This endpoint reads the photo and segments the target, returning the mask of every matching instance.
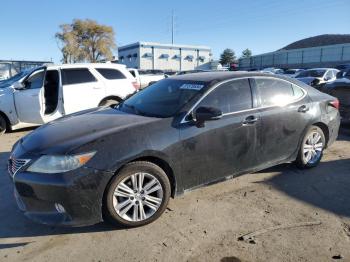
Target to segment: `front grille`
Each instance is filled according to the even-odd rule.
[[[9,157],[11,158],[8,161],[8,171],[12,177],[23,167],[31,160],[25,159],[17,159],[13,157]]]

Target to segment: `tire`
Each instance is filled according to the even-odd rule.
[[[7,122],[5,118],[1,115],[0,116],[0,135],[4,134],[6,132],[7,128]]]
[[[297,166],[302,169],[314,167],[318,165],[322,158],[324,149],[326,144],[326,141],[324,133],[321,128],[315,126],[311,126],[304,137],[301,144],[296,162]]]
[[[119,104],[119,101],[118,100],[110,99],[106,99],[108,100],[104,100],[100,102],[99,107],[110,107],[110,106]]]
[[[104,200],[104,208],[103,212],[106,220],[115,225],[120,225],[128,227],[134,227],[146,225],[154,221],[159,218],[166,208],[171,194],[171,186],[167,175],[160,167],[152,163],[144,161],[140,161],[127,164],[112,180],[109,184],[107,188]],[[140,188],[140,177],[143,173],[143,181]],[[132,181],[132,177],[136,178],[136,184]]]

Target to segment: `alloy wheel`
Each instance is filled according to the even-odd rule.
[[[312,131],[308,136],[304,144],[303,149],[303,155],[306,163],[309,164],[313,164],[317,162],[322,156],[322,153],[324,145],[321,134],[318,134],[320,133],[316,131]]]
[[[163,201],[163,189],[161,184],[156,177],[148,173],[139,172],[131,175],[123,179],[117,186],[114,192],[113,201],[113,207],[118,215],[125,220],[134,222],[146,220],[156,213]]]

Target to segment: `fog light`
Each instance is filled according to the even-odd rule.
[[[55,203],[55,207],[58,212],[61,213],[65,213],[66,212],[64,208],[61,204],[57,203]]]

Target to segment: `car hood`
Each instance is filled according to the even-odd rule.
[[[9,95],[13,93],[13,89],[8,87],[8,86],[6,87],[0,87],[0,101],[5,98],[5,96]]]
[[[296,79],[305,83],[306,84],[310,85],[312,82],[313,81],[316,79],[322,80],[320,79],[322,78],[310,77],[302,77],[300,78],[296,78]]]
[[[36,154],[64,154],[84,144],[88,143],[106,135],[117,132],[124,129],[146,124],[162,120],[158,118],[147,117],[125,113],[112,108],[98,108],[84,111],[74,114],[68,115],[44,125],[35,130],[23,138],[20,142],[23,148],[28,152]]]

